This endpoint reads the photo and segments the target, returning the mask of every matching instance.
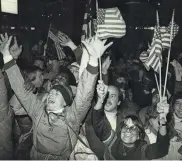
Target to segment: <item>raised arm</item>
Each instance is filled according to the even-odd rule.
[[[94,130],[97,136],[101,141],[107,145],[112,139],[114,135],[112,134],[114,134],[111,127],[109,122],[108,121],[105,116],[105,113],[103,107],[103,103],[105,99],[107,92],[108,87],[101,81],[100,80],[97,86],[97,96],[98,94],[97,102],[94,108],[92,115],[92,122]]]
[[[77,63],[80,64],[83,52],[81,48],[76,46],[72,40],[65,34],[61,33],[63,32],[58,32],[58,37],[60,42],[62,46],[68,47],[73,51],[76,58]]]
[[[162,101],[157,105],[157,110],[159,114],[159,123],[160,125],[157,137],[157,142],[153,144],[147,145],[144,146],[143,151],[144,154],[146,158],[150,160],[155,159],[161,158],[168,154],[169,146],[169,138],[166,127],[166,117],[169,111],[169,104],[167,104],[167,99],[165,98],[164,100],[162,97]]]
[[[13,156],[12,136],[12,132],[13,118],[13,112],[9,106],[8,101],[7,91],[5,83],[3,74],[1,70],[0,71],[0,137],[1,135],[0,144],[0,159],[3,160],[11,160]],[[3,44],[2,45],[0,41],[0,50],[1,48]]]
[[[154,159],[158,159],[163,157],[168,154],[169,146],[170,142],[169,144],[169,136],[167,134],[163,136],[164,135],[159,134],[161,133],[159,131],[157,137],[157,142],[153,144],[145,145],[144,145],[142,150],[145,157],[145,159],[151,160]]]
[[[98,60],[99,56],[103,54],[104,52],[112,43],[109,44],[105,46],[106,45],[104,45],[106,41],[102,41],[95,37],[94,36],[93,41],[89,42],[85,42],[84,44],[88,51],[89,51],[90,57],[89,63],[87,67],[82,74],[81,78],[78,85],[76,95],[73,103],[71,109],[70,113],[74,113],[75,117],[73,120],[76,124],[80,125],[86,115],[87,112],[91,105],[91,102],[93,98],[95,87],[96,82],[98,73]]]
[[[1,52],[3,55],[4,65],[5,63],[4,68],[7,74],[9,81],[14,92],[20,102],[25,109],[26,111],[32,119],[36,118],[34,116],[39,108],[43,107],[44,105],[42,102],[37,99],[35,95],[30,92],[25,90],[24,87],[24,80],[16,63],[13,59],[12,55],[10,53],[9,48],[12,37],[11,36],[8,40],[4,40],[4,46],[1,50]]]

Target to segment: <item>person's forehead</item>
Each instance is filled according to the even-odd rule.
[[[182,103],[182,98],[180,98],[175,101],[176,102]]]
[[[62,96],[61,92],[60,91],[55,89],[52,89],[48,92],[52,94],[58,93]]]
[[[114,86],[109,86],[108,89],[109,94],[113,94],[118,95],[119,93],[118,89]]]

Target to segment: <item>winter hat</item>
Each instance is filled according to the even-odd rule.
[[[71,89],[69,88],[71,87],[60,85],[56,85],[52,87],[51,90],[54,90],[52,89],[59,91],[62,95],[66,103],[66,105],[69,105],[67,106],[71,105],[72,101],[73,103],[73,94]]]

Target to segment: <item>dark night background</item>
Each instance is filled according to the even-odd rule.
[[[28,48],[29,48],[34,44],[40,39],[46,39],[47,35],[47,31],[51,21],[58,28],[70,36],[76,44],[80,43],[81,32],[82,30],[83,18],[85,10],[86,0],[18,0],[18,15],[9,14],[5,13],[0,13],[0,28],[1,32],[7,32],[13,34],[18,35],[22,44]],[[133,1],[125,0],[98,0],[100,7],[104,8],[117,6],[120,10],[126,22],[127,26],[127,33],[125,37],[121,39],[114,40],[114,46],[113,44],[114,53],[119,56],[124,53],[127,54],[136,54],[138,47],[141,42],[147,42],[151,41],[152,31],[148,30],[135,30],[135,27],[140,27],[155,26],[156,22],[156,9],[160,10],[159,11],[160,17],[160,21],[161,25],[166,25],[170,22],[172,13],[172,9],[175,8],[176,12],[175,20],[178,25],[182,28],[182,21],[181,17],[182,13],[182,0],[131,0]],[[182,47],[181,43],[182,37],[181,29],[178,34],[173,43],[172,51],[176,54],[182,51]],[[13,31],[10,27],[12,26],[16,27]],[[30,27],[35,27],[36,29],[32,31]]]

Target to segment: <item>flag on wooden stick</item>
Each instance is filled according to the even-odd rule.
[[[116,7],[114,8],[102,9],[98,9],[97,14],[97,33],[99,38],[104,39],[111,38],[109,37],[119,38],[123,37],[126,33],[126,25],[124,20],[118,8]]]
[[[162,43],[163,49],[169,49],[170,47],[170,35],[172,24],[172,23],[171,21],[168,27],[162,27],[160,28],[162,40]],[[171,43],[173,41],[179,30],[179,26],[174,22],[174,24],[173,29]]]
[[[153,68],[155,70],[153,71],[159,72],[159,67],[162,66],[162,42],[160,32],[160,28],[158,27],[156,27],[154,32],[154,36],[151,46],[148,50],[147,53],[148,51],[149,55],[147,61],[145,63],[146,66],[149,67]]]

